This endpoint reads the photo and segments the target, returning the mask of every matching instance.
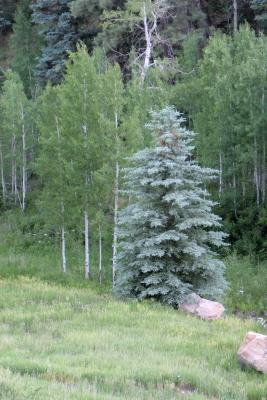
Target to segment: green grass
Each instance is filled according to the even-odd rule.
[[[251,321],[230,317],[214,322],[203,321],[155,303],[125,303],[117,301],[109,294],[97,294],[93,289],[63,287],[24,277],[16,279],[0,279],[0,399],[6,400],[43,399],[47,400],[90,399],[139,399],[246,400],[261,400],[267,398],[267,381],[265,376],[253,371],[242,371],[238,364],[236,354],[238,348],[248,330],[262,330]]]

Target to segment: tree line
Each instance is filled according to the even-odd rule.
[[[4,72],[0,101],[1,125],[0,152],[1,210],[20,209],[26,222],[32,212],[39,216],[34,223],[27,226],[26,231],[42,231],[61,244],[62,270],[68,270],[67,242],[72,239],[83,245],[84,276],[89,279],[92,274],[91,248],[97,244],[98,280],[103,281],[103,253],[109,255],[111,276],[114,282],[117,262],[118,212],[130,200],[121,194],[121,171],[127,164],[127,158],[136,151],[153,143],[147,124],[151,110],[159,111],[168,104],[173,105],[187,117],[187,126],[197,132],[194,155],[202,164],[219,170],[218,179],[208,185],[213,197],[218,202],[217,211],[223,218],[225,230],[230,234],[229,241],[241,254],[266,256],[266,141],[265,137],[266,117],[266,36],[259,31],[265,29],[264,2],[212,2],[208,5],[204,2],[143,1],[114,2],[110,1],[101,3],[82,0],[57,2],[37,1],[33,3],[23,0],[17,6],[10,43],[14,53],[9,69]],[[211,31],[219,20],[222,30]],[[32,37],[40,37],[33,44]]]

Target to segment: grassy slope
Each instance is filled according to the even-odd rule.
[[[160,306],[152,303],[124,303],[116,301],[109,295],[100,295],[91,290],[83,288],[66,288],[23,277],[19,279],[0,279],[0,399],[8,400],[49,399],[87,399],[191,399],[258,400],[267,398],[267,377],[252,371],[242,371],[236,360],[236,352],[247,330],[261,330],[252,322],[230,317],[220,321],[206,322]]]

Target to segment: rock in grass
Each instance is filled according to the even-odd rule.
[[[246,366],[247,367],[253,368],[260,372],[267,374],[267,336],[265,335],[254,332],[248,332],[243,343],[240,348],[238,352],[238,358],[240,363],[242,367]]]
[[[192,293],[185,298],[184,302],[180,305],[180,309],[206,320],[214,320],[219,319],[222,317],[225,310],[224,306],[220,303],[212,301],[205,299],[194,293]]]

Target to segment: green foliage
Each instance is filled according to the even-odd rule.
[[[40,211],[32,208],[23,215],[19,212],[10,211],[5,213],[1,218],[0,239],[0,260],[1,266],[0,273],[0,277],[5,278],[17,278],[22,276],[39,279],[39,280],[69,287],[98,287],[98,266],[99,262],[98,245],[98,228],[92,223],[91,242],[91,275],[93,279],[91,284],[84,280],[84,276],[82,234],[73,226],[66,234],[68,265],[67,272],[63,275],[61,269],[61,257],[59,248],[60,240],[60,233],[43,219],[43,212],[40,216]],[[103,240],[102,269],[102,283],[100,291],[107,290],[110,286],[111,279],[110,258],[110,233],[106,224],[102,231]]]
[[[33,74],[36,61],[40,51],[41,42],[37,34],[36,28],[32,26],[30,7],[30,0],[24,0],[19,3],[16,11],[13,26],[12,25],[13,33],[11,40],[11,47],[14,54],[14,58],[11,66],[14,71],[17,72],[24,85],[27,95],[33,97],[35,89],[35,82]]]
[[[227,204],[224,203],[223,210],[221,210],[225,223],[226,230],[231,233],[230,239],[234,244],[234,248],[240,255],[249,255],[252,260],[257,261],[266,259],[267,247],[266,235],[267,217],[266,207],[264,205],[260,207],[253,205],[249,206],[247,205],[239,211],[237,220],[232,213],[227,214]]]
[[[244,241],[243,250],[247,239],[251,240],[256,231],[261,231],[260,223],[265,209],[266,155],[265,133],[266,119],[266,61],[267,43],[264,36],[257,36],[248,26],[244,26],[232,37],[218,33],[212,37],[204,51],[204,57],[200,62],[195,76],[187,77],[176,84],[176,104],[189,112],[195,130],[200,133],[198,137],[197,152],[202,162],[220,170],[220,177],[213,189],[214,193],[220,201],[220,212],[226,222],[232,241]],[[254,221],[258,224],[251,236],[249,219],[253,209],[255,214],[262,216]],[[259,249],[258,238],[254,237],[251,243],[254,251]],[[247,228],[242,220],[247,220]]]
[[[19,77],[18,74],[9,70],[5,75],[6,79],[3,85],[2,94],[0,98],[0,111],[2,123],[1,126],[1,137],[0,141],[1,149],[1,176],[2,196],[3,202],[6,206],[12,200],[24,210],[24,206],[25,196],[28,188],[27,179],[31,172],[31,169],[29,165],[32,151],[34,147],[35,140],[33,128],[33,103],[27,99],[22,82]],[[23,180],[25,184],[25,192],[23,195]],[[25,174],[23,172],[24,168]]]
[[[101,16],[104,9],[110,9],[116,4],[119,6],[124,3],[124,0],[120,1],[104,0],[75,0],[70,3],[70,8],[72,15],[78,22],[78,29],[81,40],[85,42],[90,52],[93,48],[94,40],[99,32],[100,33],[102,29],[102,25]]]
[[[174,104],[188,116],[188,126],[199,132],[194,156],[210,167],[219,169],[219,179],[208,185],[213,197],[221,203],[216,207],[238,253],[263,260],[266,256],[266,134],[266,64],[267,44],[265,35],[256,34],[246,25],[231,36],[216,32],[205,46],[212,30],[219,28],[232,33],[233,1],[211,1],[207,2],[162,0],[158,1],[120,0],[35,0],[29,10],[29,0],[14,2],[0,0],[0,31],[2,21],[8,31],[13,21],[13,35],[1,36],[1,47],[8,57],[2,65],[12,64],[13,71],[2,76],[0,146],[1,210],[12,207],[24,210],[20,230],[26,234],[20,240],[27,247],[35,246],[38,235],[50,234],[47,246],[59,243],[60,229],[65,226],[68,253],[71,258],[72,242],[77,244],[80,261],[84,237],[83,214],[87,211],[89,216],[92,253],[96,254],[100,230],[103,237],[105,254],[110,254],[114,212],[115,165],[127,166],[126,156],[153,142],[150,130],[146,127],[151,109],[157,112],[169,104]],[[247,20],[254,25],[253,11],[258,24],[265,21],[265,1],[238,0],[238,21]],[[49,87],[36,99],[35,80],[32,71],[37,62],[38,82],[62,83],[55,88]],[[143,78],[144,52],[148,42],[144,34],[144,16],[152,35],[150,39],[151,51],[147,68]],[[74,48],[80,34],[89,46],[79,45],[77,53],[67,53]],[[44,46],[42,55],[37,59],[39,44],[37,29],[42,36]],[[23,180],[26,185],[28,214],[23,203]],[[31,23],[32,12],[35,25]],[[124,205],[124,199],[117,203]]]
[[[120,212],[119,224],[120,247],[118,273],[115,290],[120,296],[136,297],[140,299],[152,298],[177,307],[187,293],[194,292],[208,296],[215,297],[222,293],[226,287],[226,283],[223,277],[224,265],[218,259],[214,248],[222,246],[225,235],[216,229],[220,226],[219,217],[212,213],[213,202],[207,199],[208,193],[205,188],[205,184],[215,176],[216,171],[199,167],[196,162],[192,160],[192,141],[195,135],[182,126],[184,119],[171,108],[166,108],[158,113],[152,113],[152,121],[149,126],[154,136],[155,144],[152,149],[146,149],[138,152],[130,159],[131,167],[126,169],[126,186],[125,193],[131,200],[130,204]]]
[[[122,83],[120,70],[117,65],[112,66],[107,63],[99,52],[90,57],[85,46],[81,45],[76,53],[72,53],[66,68],[65,78],[62,85],[54,88],[48,87],[40,101],[40,116],[39,123],[41,151],[37,164],[37,170],[43,181],[42,201],[39,208],[47,214],[47,225],[57,230],[64,226],[65,230],[76,229],[82,235],[83,214],[88,214],[91,228],[94,224],[94,216],[100,211],[108,221],[112,202],[112,189],[115,164],[122,156],[124,147],[118,122],[122,117],[124,88]],[[108,238],[111,227],[110,224],[105,230]],[[128,134],[123,133],[123,137],[127,142]],[[106,96],[106,90],[113,95]]]
[[[266,313],[267,303],[266,289],[267,285],[267,274],[266,261],[260,263],[256,263],[248,257],[238,257],[234,254],[226,259],[226,267],[227,265],[226,274],[227,278],[230,283],[230,287],[227,295],[226,302],[227,306],[233,311],[250,314],[262,314]]]

